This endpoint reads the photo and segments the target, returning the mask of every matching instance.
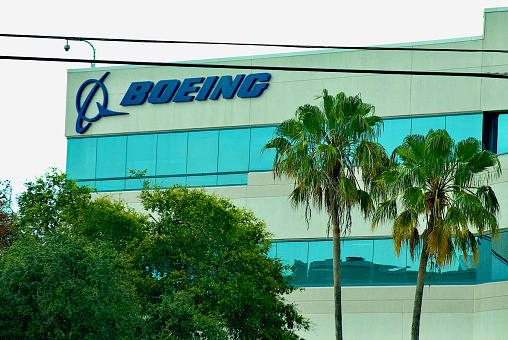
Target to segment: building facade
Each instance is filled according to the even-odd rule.
[[[276,126],[293,115],[298,105],[320,103],[314,98],[326,89],[331,93],[361,94],[363,100],[376,106],[376,115],[384,117],[384,129],[379,140],[390,153],[409,134],[426,134],[429,129],[446,128],[456,141],[472,136],[483,141],[486,146],[499,154],[504,173],[493,185],[501,205],[500,223],[502,230],[500,238],[492,241],[487,234],[482,240],[478,265],[473,265],[471,257],[458,256],[452,265],[438,270],[429,269],[422,308],[421,339],[507,339],[508,330],[508,161],[508,133],[508,79],[428,75],[320,72],[274,69],[274,67],[485,73],[505,73],[508,69],[508,55],[487,50],[508,50],[508,8],[485,10],[484,36],[446,41],[405,44],[406,50],[331,50],[263,56],[210,60],[172,67],[115,67],[68,70],[66,127],[67,145],[67,174],[81,184],[96,187],[99,192],[127,201],[131,206],[141,209],[139,200],[140,180],[131,178],[131,172],[145,170],[145,178],[165,188],[177,183],[198,187],[231,199],[236,205],[248,208],[265,221],[274,238],[271,256],[280,258],[292,267],[287,273],[296,285],[306,289],[288,296],[314,324],[314,329],[301,335],[308,339],[332,339],[334,335],[334,319],[331,239],[327,235],[328,217],[323,213],[314,212],[308,225],[305,220],[304,211],[293,208],[287,199],[294,185],[289,179],[274,179],[271,170],[274,155],[269,151],[261,153],[262,147],[271,137]],[[371,230],[370,222],[355,214],[350,235],[342,242],[342,264],[344,337],[354,339],[407,339],[410,333],[418,260],[412,261],[406,250],[395,257],[390,224]],[[480,50],[484,53],[423,51],[418,48]]]

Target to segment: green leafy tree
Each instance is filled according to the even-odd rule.
[[[129,279],[132,268],[127,259],[103,243],[91,243],[86,239],[61,235],[46,236],[42,239],[27,235],[12,244],[0,258],[0,339],[135,339],[141,326],[140,311],[134,286]]]
[[[362,101],[359,96],[346,96],[343,92],[332,97],[325,89],[320,97],[322,101],[321,107],[306,104],[298,108],[294,118],[284,121],[276,130],[274,137],[265,145],[265,149],[275,149],[275,156],[273,167],[274,176],[287,176],[295,181],[295,187],[290,196],[292,203],[296,206],[303,205],[306,209],[306,216],[310,216],[311,204],[320,209],[324,207],[329,217],[329,226],[332,230],[333,238],[333,263],[336,339],[342,339],[341,287],[340,270],[340,238],[351,229],[351,211],[354,206],[359,206],[366,215],[374,208],[366,190],[380,167],[386,163],[383,149],[379,144],[372,141],[379,133],[381,119],[373,115],[374,107]]]
[[[148,235],[139,249],[139,269],[145,271],[145,288],[150,288],[146,293],[152,303],[161,304],[161,297],[173,292],[190,294],[196,311],[202,315],[219,320],[220,324],[232,339],[299,339],[295,330],[308,328],[308,322],[297,313],[294,305],[285,302],[283,295],[292,292],[295,288],[289,284],[282,274],[284,266],[277,260],[272,259],[267,256],[270,245],[264,223],[254,217],[252,213],[233,206],[228,200],[209,195],[201,190],[191,190],[184,187],[172,187],[167,190],[143,190],[142,199],[146,209],[154,215]]]
[[[13,228],[15,217],[11,207],[12,188],[9,181],[0,182],[0,250],[1,250],[9,246],[13,240]]]
[[[229,340],[227,331],[223,328],[219,318],[202,314],[195,305],[195,297],[185,291],[179,291],[161,295],[159,303],[149,304],[146,314],[148,318],[146,325],[145,335],[142,339],[173,340]]]
[[[78,186],[75,181],[68,179],[66,174],[59,171],[54,168],[49,172],[32,182],[25,183],[26,189],[18,198],[19,214],[18,228],[27,232],[35,233],[40,236],[59,234],[66,231],[70,220],[91,200],[92,189],[86,186]]]
[[[499,209],[495,193],[488,184],[489,180],[500,173],[500,165],[496,155],[482,148],[481,143],[472,137],[456,144],[445,130],[430,130],[426,136],[410,135],[404,141],[394,152],[399,161],[392,169],[384,173],[378,182],[377,190],[388,198],[377,207],[373,217],[373,227],[384,221],[393,221],[393,234],[395,249],[398,256],[403,244],[407,244],[413,259],[419,250],[420,256],[414,306],[411,339],[419,339],[420,320],[424,281],[428,262],[437,267],[451,263],[457,247],[466,257],[468,251],[472,251],[474,261],[477,261],[479,236],[489,230],[495,237],[499,228],[496,215]],[[426,221],[423,230],[419,228],[421,220]],[[474,236],[471,230],[476,230],[478,237]]]

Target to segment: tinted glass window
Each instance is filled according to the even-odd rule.
[[[127,136],[115,136],[113,137],[106,137],[98,138],[97,147],[97,165],[96,174],[97,178],[106,178],[125,177],[126,165],[126,146]],[[97,184],[99,191],[99,184]]]
[[[307,284],[307,264],[308,242],[301,242],[295,241],[293,242],[278,242],[276,256],[285,264],[290,266],[290,269],[285,271],[285,275],[287,276],[291,275],[292,283],[296,285],[302,286]]]
[[[156,151],[157,135],[153,134],[148,135],[132,135],[127,137],[127,170],[131,170],[144,171],[146,168],[146,176],[155,176],[156,158]],[[126,176],[131,175],[127,171]]]
[[[66,170],[72,179],[95,179],[97,143],[97,138],[77,138],[75,139],[68,139],[67,144],[67,161]]]
[[[503,153],[508,152],[508,132],[507,134],[508,128],[508,113],[503,113],[505,114],[499,114],[498,121],[498,134],[497,149],[497,153]]]
[[[376,239],[374,242],[373,265],[373,280],[374,284],[405,284],[406,261],[407,261],[405,250],[402,250],[398,257],[395,253],[393,239]]]
[[[254,171],[268,171],[272,169],[275,154],[274,150],[265,150],[261,155],[261,151],[264,146],[273,136],[274,130],[275,132],[275,127],[261,127],[259,128],[251,128],[250,161],[249,170]]]
[[[482,139],[483,113],[476,113],[478,114],[458,115],[450,115],[446,116],[446,129],[450,135],[455,141],[457,143],[470,137],[473,137],[481,141]]]
[[[308,280],[309,286],[333,286],[333,242],[330,240],[323,240],[321,241],[315,241],[309,242],[309,259]]]
[[[226,130],[221,130],[219,134],[218,172],[225,172],[248,171],[249,161],[249,145],[250,129],[230,129]]]
[[[400,119],[387,119],[383,120],[384,127],[378,140],[379,143],[382,144],[389,156],[391,155],[395,148],[401,145],[405,137],[410,134],[411,130],[411,118],[402,118]]]
[[[157,137],[157,154],[156,175],[159,176],[186,174],[187,162],[187,144],[188,132],[182,132],[180,133],[171,133],[159,134]]]
[[[361,284],[368,284],[372,282],[372,272],[373,250],[373,240],[358,240],[350,239],[343,242],[341,249],[341,279],[344,284],[354,285]]]
[[[420,117],[412,118],[411,134],[417,134],[421,135],[426,136],[430,129],[436,130],[439,129],[445,129],[445,116],[435,116],[431,117]]]
[[[188,148],[187,171],[188,174],[212,173],[217,173],[218,149],[218,141],[219,131],[216,130],[212,131],[189,132],[188,141]]]

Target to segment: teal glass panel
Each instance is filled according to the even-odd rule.
[[[125,181],[125,189],[128,190],[142,190],[143,188],[143,183],[145,180],[150,182],[148,183],[152,184],[154,181],[154,179],[152,178],[143,178],[139,179],[135,178],[127,178]]]
[[[87,186],[91,188],[96,188],[96,182],[94,181],[78,181],[76,184],[81,187]]]
[[[272,137],[276,127],[257,127],[255,128],[251,128],[250,159],[249,168],[250,171],[270,171],[272,168],[275,155],[275,151],[271,149],[269,150],[265,150],[261,155],[261,150]]]
[[[346,239],[341,246],[341,282],[345,285],[364,285],[372,283],[372,273],[373,251],[373,240],[364,240]]]
[[[406,283],[411,285],[416,284],[417,280],[418,273],[420,260],[420,254],[421,250],[417,250],[414,255],[414,259],[412,262],[410,255],[409,250],[406,246],[406,254],[408,260],[407,262]],[[437,275],[439,270],[431,265],[430,261],[428,261],[426,269],[425,284],[438,284],[438,280]]]
[[[498,136],[497,149],[497,153],[504,153],[508,152],[508,113],[502,113],[504,114],[499,114],[498,121]]]
[[[492,268],[491,281],[497,281],[508,280],[508,231],[504,231],[500,233],[499,238],[492,240]]]
[[[188,142],[187,174],[211,173],[217,173],[218,151],[218,142],[219,130],[213,130],[211,131],[203,131],[189,132]]]
[[[249,149],[250,129],[234,129],[220,130],[219,135],[218,168],[218,172],[225,172],[248,171],[249,165]]]
[[[173,177],[165,177],[157,178],[156,180],[156,184],[161,186],[161,188],[166,189],[174,185],[180,185],[185,186],[187,183],[187,177],[185,176],[177,176]]]
[[[470,137],[472,137],[480,141],[482,140],[483,117],[483,113],[474,113],[476,114],[458,115],[446,115],[446,129],[450,135],[455,141],[457,143]]]
[[[420,117],[413,117],[412,120],[411,134],[416,134],[426,136],[430,129],[436,130],[441,129],[445,129],[445,117],[443,114],[442,116]]]
[[[277,250],[276,257],[280,259],[284,264],[291,267],[284,272],[284,276],[291,276],[291,283],[297,286],[303,286],[308,285],[307,278],[307,266],[308,242],[304,241],[295,241],[291,242],[277,242]]]
[[[96,181],[96,187],[98,191],[116,191],[125,190],[125,179],[121,179],[117,180],[100,180]]]
[[[451,264],[438,268],[436,276],[439,284],[473,284],[477,282],[477,272],[476,267],[473,262],[473,257],[472,252],[467,253],[467,258],[460,249],[455,249],[455,258]]]
[[[491,282],[492,262],[492,246],[490,238],[485,236],[482,236],[479,243],[478,252],[477,278],[477,283],[482,283]]]
[[[390,156],[396,147],[400,146],[406,136],[410,134],[411,130],[411,118],[398,118],[396,119],[384,119],[383,122],[384,127],[378,140],[379,143],[385,148],[388,155]]]
[[[276,257],[276,243],[273,243],[269,248],[267,255],[268,258],[275,259]]]
[[[333,286],[333,242],[330,240],[321,240],[319,241],[313,241],[309,242],[309,255],[308,260],[309,264],[308,275],[308,286]]]
[[[243,173],[241,174],[221,174],[217,176],[217,185],[220,186],[224,186],[243,185],[247,185],[248,183],[248,175],[247,173]]]
[[[131,174],[127,171],[129,170],[144,171],[146,168],[146,176],[155,176],[157,135],[155,134],[149,134],[145,135],[133,135],[127,136],[127,148],[126,175],[127,177]]]
[[[190,187],[199,187],[216,186],[217,184],[217,175],[201,175],[197,176],[187,176],[187,185]]]
[[[177,133],[168,133],[158,134],[157,139],[157,153],[156,176],[165,176],[186,174],[187,162],[187,148],[188,132],[179,132]]]
[[[114,136],[112,137],[99,137],[97,143],[97,163],[96,178],[106,178],[125,177],[126,161],[126,148],[127,136]],[[99,191],[99,184],[97,183]]]
[[[76,138],[67,140],[67,158],[66,171],[71,179],[95,179],[97,144],[97,138]]]
[[[378,239],[374,240],[373,265],[373,283],[377,285],[401,285],[405,284],[406,262],[407,264],[406,252],[402,250],[399,256],[396,255],[392,238],[388,239]]]

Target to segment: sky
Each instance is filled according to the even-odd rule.
[[[508,1],[488,0],[465,1],[447,0],[434,1],[386,0],[327,1],[320,0],[296,2],[283,0],[229,1],[110,1],[106,0],[68,1],[18,0],[4,3],[0,12],[0,33],[7,34],[46,35],[83,37],[257,43],[342,46],[368,46],[481,36],[483,32],[483,16],[485,8],[508,7]],[[91,67],[87,64],[0,60],[0,181],[10,180],[15,196],[22,192],[26,181],[32,181],[41,176],[52,166],[65,172],[66,142],[64,130],[67,70]],[[101,42],[93,42],[97,59],[152,61],[179,61],[292,52],[297,49],[223,46],[213,45],[160,45]],[[0,38],[0,55],[92,59],[92,48],[84,42],[70,41],[70,51],[64,51],[65,40],[14,38]]]

